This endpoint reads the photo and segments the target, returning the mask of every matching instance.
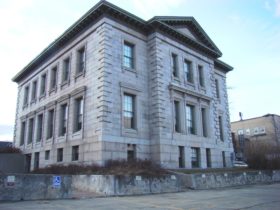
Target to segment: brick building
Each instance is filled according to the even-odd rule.
[[[54,163],[93,163],[104,164],[107,159],[150,159],[166,167],[174,168],[211,167],[231,166],[233,149],[231,137],[225,74],[233,68],[218,59],[222,54],[193,17],[154,17],[147,22],[106,1],[100,1],[13,78],[18,84],[18,95],[14,141],[25,153],[31,169]]]

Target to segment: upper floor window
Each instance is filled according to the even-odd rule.
[[[46,91],[46,83],[47,75],[45,74],[44,73],[41,77],[40,92],[41,97],[43,95],[45,95]]]
[[[20,139],[20,146],[24,144],[25,140],[26,127],[26,123],[24,120],[21,124]]]
[[[181,131],[181,127],[180,120],[181,122],[180,117],[180,102],[178,101],[174,101],[174,123],[175,123],[174,127],[176,132],[180,132]]]
[[[31,99],[32,101],[36,100],[37,94],[37,80],[35,81],[33,81],[32,86],[32,90]]]
[[[32,143],[33,142],[34,130],[34,118],[30,118],[29,120],[28,131],[28,144]]]
[[[135,107],[135,96],[130,94],[126,94],[125,92],[124,96],[123,107],[123,115],[124,127],[130,129],[136,129]]]
[[[198,66],[198,72],[199,84],[201,87],[205,87],[205,83],[204,74],[203,66],[199,65]]]
[[[52,109],[48,111],[48,115],[47,128],[47,139],[49,139],[53,137],[54,125],[54,109]]]
[[[171,55],[172,59],[172,73],[173,77],[177,77],[178,78],[179,77],[178,66],[178,58],[177,54],[172,53],[172,57]]]
[[[50,83],[51,81],[50,86],[50,90],[52,90],[56,88],[57,84],[57,66],[55,66],[55,67],[51,69],[51,79]]]
[[[37,117],[37,132],[36,141],[39,142],[42,140],[43,124],[43,114],[39,114]]]
[[[219,128],[220,140],[223,141],[224,141],[223,127],[223,123],[222,118],[220,115],[218,118]]]
[[[70,59],[69,57],[67,58],[63,61],[63,66],[62,79],[62,83],[68,82],[69,81],[70,71]]]
[[[188,105],[187,103],[186,108],[186,118],[187,132],[190,134],[195,134],[196,130],[195,132],[195,109],[193,105]]]
[[[126,42],[124,42],[124,44],[123,51],[124,49],[123,56],[123,66],[128,68],[133,69],[134,67],[134,45],[130,43]]]
[[[79,49],[77,53],[77,69],[76,74],[80,74],[84,72],[85,70],[86,60],[86,56],[85,47],[83,47]]]
[[[24,106],[28,105],[29,93],[29,86],[26,86],[24,90],[24,97],[23,104]]]
[[[60,114],[59,118],[60,116],[59,125],[59,136],[64,136],[66,133],[67,126],[68,112],[68,106],[67,104],[63,104],[62,106],[61,104],[60,110]]]
[[[59,148],[58,150],[57,148],[57,162],[62,162],[63,160],[63,148]]]
[[[75,118],[74,125],[74,132],[80,131],[82,128],[83,121],[84,105],[84,101],[82,97],[75,100],[75,116],[74,120]]]
[[[207,137],[208,136],[207,123],[208,125],[207,120],[207,113],[206,108],[201,108],[201,112],[202,128],[202,135],[203,137]]]
[[[192,63],[191,61],[185,60],[184,63],[184,70],[186,81],[190,83],[193,83],[193,76]]]
[[[78,161],[79,159],[79,146],[72,146],[72,161]]]
[[[217,99],[220,99],[220,94],[219,87],[219,83],[218,79],[215,79],[215,82],[216,94]]]

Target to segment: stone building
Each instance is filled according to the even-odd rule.
[[[243,120],[237,121],[231,123],[231,127],[233,136],[233,139],[235,139],[235,152],[238,159],[244,159],[244,148],[248,142],[255,141],[261,141],[270,144],[280,145],[280,116],[273,114],[268,114],[263,116]]]
[[[174,168],[211,167],[231,166],[233,150],[230,129],[226,83],[226,74],[233,68],[218,59],[222,54],[193,17],[155,17],[146,21],[106,1],[101,1],[52,43],[12,79],[18,83],[18,96],[14,139],[15,145],[23,150],[32,169],[55,163],[93,163],[103,164],[110,159],[149,159],[166,167]]]

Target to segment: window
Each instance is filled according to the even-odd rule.
[[[199,148],[191,148],[192,152],[191,160],[192,168],[196,168],[200,167],[200,152]]]
[[[184,68],[185,78],[187,82],[192,83],[193,83],[193,77],[192,66],[192,62],[187,60],[185,60],[184,63]]]
[[[52,109],[48,111],[48,115],[47,128],[47,139],[49,139],[53,137],[54,123],[54,109]]]
[[[177,77],[178,78],[179,77],[178,66],[178,56],[176,54],[172,53],[172,71],[173,77]]]
[[[223,167],[226,167],[226,160],[225,153],[226,152],[222,151],[222,155]]]
[[[26,106],[28,105],[29,93],[29,86],[26,86],[24,90],[24,96],[23,105]]]
[[[254,129],[254,135],[258,135],[259,133],[259,129],[260,128],[256,127]]]
[[[24,144],[25,140],[26,125],[26,123],[24,120],[21,124],[21,128],[20,139],[20,146]]]
[[[187,132],[190,134],[196,134],[195,127],[195,109],[193,105],[188,105],[187,103],[186,108],[186,120]]]
[[[211,168],[212,167],[211,164],[211,150],[208,148],[206,148],[206,158],[207,168]]]
[[[80,131],[82,129],[83,117],[83,110],[84,106],[83,104],[84,102],[82,97],[75,100],[75,116],[74,120],[75,118],[74,127],[74,132]]]
[[[49,160],[50,158],[50,150],[46,150],[45,153],[45,160]]]
[[[126,94],[125,92],[124,96],[123,109],[123,115],[124,127],[130,129],[136,129],[135,116],[135,97],[134,95]]]
[[[220,115],[218,118],[219,123],[218,121],[219,125],[219,129],[220,139],[222,141],[224,141],[223,129],[223,125],[222,118]]]
[[[79,159],[79,146],[73,146],[72,149],[72,161],[78,161]]]
[[[198,65],[198,70],[199,84],[201,87],[205,87],[204,75],[203,68],[202,66]]]
[[[56,88],[57,84],[57,66],[53,68],[52,67],[51,73],[50,90],[52,90]]]
[[[136,158],[136,145],[134,144],[128,144],[127,147],[127,161],[134,161]]]
[[[34,81],[32,84],[32,89],[31,100],[34,101],[36,100],[37,92],[37,81]]]
[[[62,79],[62,83],[65,83],[69,81],[70,71],[70,59],[69,57],[67,58],[63,61],[63,68]]]
[[[64,104],[60,106],[60,113],[59,128],[59,136],[64,136],[66,133],[67,126],[68,112],[68,105],[66,104]]]
[[[36,141],[39,142],[42,140],[43,126],[43,114],[39,114],[37,117],[37,132]]]
[[[175,132],[179,132],[181,131],[181,127],[180,120],[181,122],[180,115],[180,105],[179,101],[174,101],[174,120],[175,126],[174,124]]]
[[[249,128],[247,129],[246,130],[246,135],[250,135],[251,133]]]
[[[218,79],[215,79],[216,95],[217,99],[220,99],[220,94],[219,87],[219,83]]]
[[[63,148],[59,148],[58,150],[57,148],[57,162],[62,162],[63,160]]]
[[[86,59],[85,55],[86,57],[85,52],[85,47],[82,47],[82,48],[78,50],[77,55],[78,56],[77,60],[78,58],[77,63],[77,69],[76,73],[77,75],[83,73],[85,70]]]
[[[34,170],[38,169],[39,167],[39,152],[36,152],[34,158]]]
[[[182,146],[180,146],[178,147],[179,151],[179,161],[178,159],[179,163],[179,168],[184,168],[185,166],[185,158],[184,147]]]
[[[45,95],[46,91],[46,81],[47,77],[46,74],[43,74],[41,77],[41,81],[40,92],[40,96]]]
[[[124,42],[124,46],[123,51],[124,49],[123,56],[123,66],[128,68],[133,69],[134,67],[134,45],[130,43],[126,42]]]
[[[34,126],[34,118],[30,118],[32,119],[29,119],[28,132],[28,144],[32,143],[33,142],[33,138]]]
[[[201,108],[201,112],[202,128],[202,135],[203,137],[207,137],[208,136],[207,123],[207,117],[206,108]]]

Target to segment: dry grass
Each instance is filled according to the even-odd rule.
[[[245,146],[245,157],[246,157],[249,168],[256,169],[280,169],[280,146],[275,145],[256,141],[255,142],[251,142]]]
[[[101,166],[93,164],[91,165],[78,164],[60,165],[55,164],[47,167],[34,170],[32,173],[39,174],[67,174],[71,175],[84,174],[92,174],[115,175],[143,175],[156,176],[161,175],[168,174],[168,172],[160,167],[160,166],[155,164],[148,160],[137,160],[133,161],[117,160],[111,160],[106,163],[105,166]]]

